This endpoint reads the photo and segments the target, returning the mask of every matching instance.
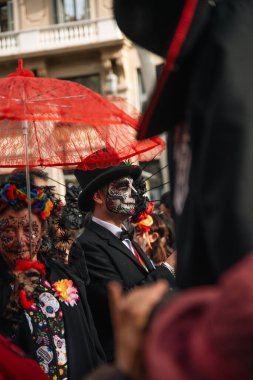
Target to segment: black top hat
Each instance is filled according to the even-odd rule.
[[[207,0],[172,0],[168,1],[160,0],[114,0],[114,12],[117,23],[123,32],[132,40],[139,45],[167,59],[153,95],[143,116],[138,133],[139,139],[147,138],[162,132],[182,121],[185,109],[185,96],[187,89],[189,75],[193,62],[192,53],[203,38],[205,29],[209,23],[212,8]]]
[[[74,173],[82,189],[78,199],[78,205],[81,211],[87,212],[90,211],[94,192],[114,180],[124,176],[131,176],[134,180],[139,177],[142,171],[140,166],[135,165],[131,165],[121,164],[120,166],[116,166],[105,168],[100,168],[93,170],[87,170],[87,171],[76,169]]]

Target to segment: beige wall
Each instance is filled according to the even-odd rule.
[[[46,26],[52,23],[52,0],[17,0],[14,5],[17,7],[18,5],[19,21],[19,29],[37,29],[35,28]]]
[[[69,54],[65,54],[60,56],[49,57],[47,60],[47,72],[49,77],[54,77],[61,78],[99,73],[101,72],[100,53],[99,51],[95,51],[94,53],[90,52],[91,53],[85,53],[85,52],[73,54],[73,53]]]
[[[112,0],[90,0],[91,4],[91,9],[93,8],[95,12],[96,13],[92,13],[95,15],[95,18],[99,18],[108,17],[112,16]]]

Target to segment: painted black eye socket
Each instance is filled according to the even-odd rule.
[[[120,187],[116,190],[127,191],[128,191],[129,188],[125,186],[121,186],[123,187]]]
[[[129,185],[130,185],[128,181],[121,181],[123,182],[119,182],[116,186],[116,189],[119,190],[123,190],[127,191],[129,189]]]
[[[12,228],[7,228],[3,230],[2,233],[6,234],[10,234],[14,232]]]

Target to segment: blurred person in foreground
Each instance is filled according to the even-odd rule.
[[[252,279],[253,267],[253,253],[249,253],[240,263],[235,265],[220,277],[217,285],[204,286],[173,293],[168,293],[168,284],[163,281],[134,290],[128,294],[124,294],[121,285],[117,283],[110,283],[109,289],[112,318],[114,324],[116,353],[114,365],[102,367],[84,380],[235,380],[251,380],[253,371],[252,353],[253,349],[253,283]]]
[[[0,350],[1,354],[0,361],[0,379],[3,380],[49,380],[49,377],[44,373],[39,365],[33,360],[26,356],[22,350],[11,342],[9,339],[0,336]]]
[[[141,139],[168,131],[168,154],[170,181],[173,204],[173,216],[176,228],[177,262],[177,286],[181,288],[214,283],[222,273],[253,249],[253,178],[252,174],[253,152],[252,126],[253,122],[253,78],[252,74],[253,54],[253,46],[252,42],[253,26],[251,15],[253,14],[253,2],[246,0],[173,0],[169,1],[157,0],[114,0],[114,13],[119,26],[126,36],[139,45],[165,58],[165,63],[152,97],[140,123],[138,134]]]

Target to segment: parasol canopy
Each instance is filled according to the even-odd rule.
[[[140,142],[136,141],[138,118],[129,115],[107,99],[85,87],[76,83],[52,78],[36,78],[32,72],[24,69],[20,59],[17,71],[0,80],[0,167],[24,167],[28,163],[29,167],[40,166],[62,166],[73,168],[80,164],[88,157],[99,151],[95,161],[86,161],[86,166],[82,169],[92,169],[96,167],[104,167],[117,164],[121,161],[132,157],[136,160],[148,161],[161,153],[165,146],[164,141],[157,137]],[[28,154],[26,158],[24,138],[24,130],[27,135]]]

